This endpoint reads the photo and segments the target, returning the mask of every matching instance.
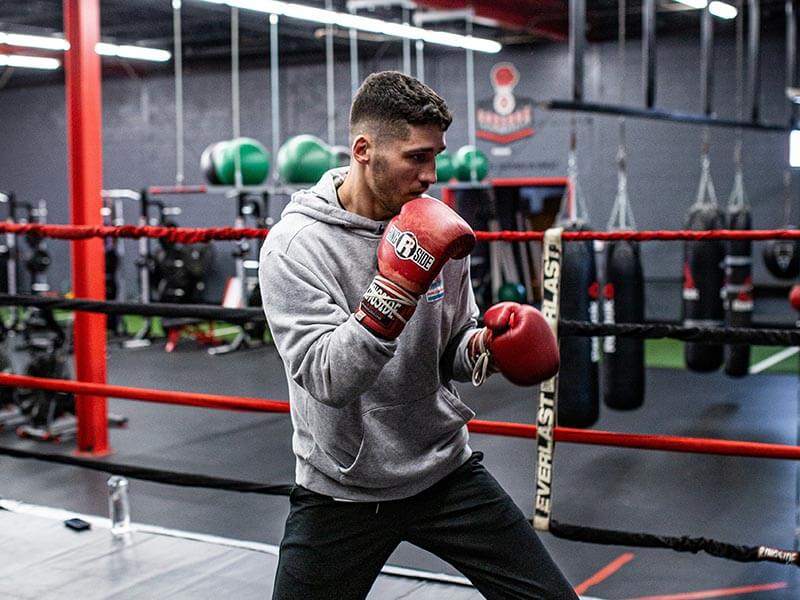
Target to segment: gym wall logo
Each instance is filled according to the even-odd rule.
[[[519,80],[519,72],[512,63],[504,62],[493,66],[490,73],[490,80],[495,91],[493,98],[479,102],[476,113],[477,121],[477,137],[499,144],[508,144],[534,135],[533,120],[533,102],[530,98],[515,97],[513,91]]]

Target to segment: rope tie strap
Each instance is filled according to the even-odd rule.
[[[493,371],[491,370],[492,356],[491,350],[487,347],[486,342],[489,335],[489,331],[485,329],[474,335],[467,347],[467,354],[468,364],[472,366],[472,382],[473,386],[478,387],[482,385]]]

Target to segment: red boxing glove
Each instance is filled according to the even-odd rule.
[[[470,360],[474,366],[472,381],[475,386],[481,385],[490,373],[500,371],[510,382],[523,386],[535,385],[554,376],[558,372],[560,359],[557,340],[542,314],[532,306],[509,302],[503,302],[489,308],[484,315],[485,327],[474,335],[469,343],[468,349]]]
[[[789,296],[790,303],[793,309],[800,312],[800,284],[796,284],[791,288]]]
[[[475,245],[475,236],[470,226],[454,211],[440,201],[427,197],[420,197],[406,203],[398,214],[390,221],[378,246],[378,273],[372,281],[355,314],[356,319],[377,336],[387,339],[395,339],[403,329],[407,321],[414,313],[419,296],[427,291],[447,260],[466,257]]]

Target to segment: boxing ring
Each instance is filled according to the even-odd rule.
[[[680,517],[681,505],[673,507],[674,513],[660,515],[655,523],[638,521],[618,526],[621,520],[624,524],[625,507],[599,506],[596,511],[576,514],[576,506],[568,500],[570,495],[581,491],[559,488],[560,467],[556,464],[552,470],[553,497],[552,512],[558,519],[550,520],[549,529],[554,537],[562,538],[557,547],[569,553],[576,541],[591,542],[612,548],[617,545],[625,546],[612,559],[591,573],[584,573],[580,582],[570,575],[570,579],[581,593],[591,593],[607,579],[612,579],[615,573],[630,567],[635,551],[623,551],[640,547],[654,549],[646,551],[663,554],[669,550],[654,550],[666,547],[688,553],[686,557],[693,557],[698,551],[739,561],[754,561],[772,564],[766,572],[770,575],[767,581],[753,581],[714,590],[716,595],[706,589],[706,595],[642,595],[656,589],[649,587],[639,589],[639,598],[692,598],[760,594],[764,597],[792,597],[792,588],[797,593],[796,567],[799,561],[796,552],[775,542],[748,535],[744,545],[745,536],[737,536],[736,540],[717,540],[712,530],[709,534],[705,523],[684,523]],[[594,481],[588,472],[583,473],[587,489],[593,487],[605,488],[613,483],[629,488],[636,481],[626,482],[626,466],[630,471],[631,479],[636,470],[633,459],[623,458],[635,448],[648,456],[646,460],[662,468],[669,462],[679,463],[688,475],[689,481],[679,481],[673,485],[687,485],[689,494],[692,486],[713,485],[714,481],[703,482],[691,479],[693,460],[711,460],[723,470],[735,468],[725,462],[739,460],[749,466],[741,472],[746,473],[752,466],[756,471],[763,462],[783,462],[783,469],[794,468],[800,452],[794,441],[779,443],[756,441],[744,437],[739,440],[722,439],[687,428],[687,435],[668,435],[657,433],[627,433],[611,430],[587,430],[556,427],[553,438],[558,445],[559,454],[574,446],[602,448],[607,458],[601,462],[593,462],[596,471]],[[101,548],[113,549],[103,560],[112,575],[135,572],[141,574],[141,569],[147,570],[148,562],[131,556],[130,547],[115,548],[100,519],[91,531],[76,534],[64,528],[62,522],[67,513],[60,513],[53,509],[37,509],[27,505],[10,503],[3,506],[6,510],[0,513],[0,517],[8,528],[4,541],[19,547],[25,543],[25,528],[30,526],[29,545],[14,558],[23,562],[31,556],[40,556],[42,561],[55,560],[59,552],[55,548],[50,559],[34,541],[38,538],[42,547],[46,547],[49,540],[58,540],[66,545],[61,550],[65,557],[77,552],[76,563],[81,564],[95,553],[102,554]],[[143,526],[133,532],[137,541],[134,547],[151,548],[157,555],[162,544],[165,552],[194,554],[189,545],[202,544],[225,546],[226,550],[203,548],[198,551],[198,564],[187,564],[183,573],[191,582],[186,589],[202,595],[204,589],[211,590],[215,584],[212,580],[204,583],[202,577],[193,577],[209,553],[220,558],[221,563],[231,565],[231,573],[240,573],[243,582],[258,580],[256,588],[260,598],[267,593],[271,580],[269,565],[265,557],[270,557],[269,546],[261,545],[238,547],[236,540],[197,540],[185,532],[164,533],[158,529]],[[15,375],[0,375],[0,384],[55,390],[66,390],[81,394],[133,399],[146,402],[231,411],[252,411],[261,413],[288,412],[287,402],[280,400],[268,400],[246,396],[237,397],[195,392],[178,393],[171,390],[157,390],[125,386],[114,386],[53,380],[43,380]],[[140,479],[182,486],[194,486],[255,494],[286,494],[288,479],[263,484],[227,477],[195,476],[163,469],[145,468],[118,463],[113,457],[94,459],[84,456],[74,456],[68,452],[43,452],[18,445],[3,444],[0,454],[17,458],[33,458],[40,462],[61,463],[109,473],[123,474],[135,480]],[[606,326],[583,323],[562,322],[558,325],[561,335],[627,335],[643,337],[672,337],[685,340],[698,339],[721,341],[731,341],[778,345],[799,345],[800,333],[794,330],[712,330],[659,324],[625,325]],[[85,300],[69,300],[18,296],[14,297],[0,297],[0,304],[15,304],[110,313],[114,311],[156,315],[169,315],[172,310],[180,310],[182,315],[195,311],[194,316],[232,320],[257,318],[257,312],[246,309],[235,310],[210,307],[169,307],[152,304],[144,307]],[[512,458],[525,462],[523,468],[531,484],[534,459],[532,441],[544,426],[534,426],[535,409],[528,390],[517,390],[517,398],[526,398],[527,423],[498,419],[479,419],[469,423],[470,430],[491,448],[495,435],[524,442],[524,451],[519,453],[519,444],[512,442],[517,449]],[[439,575],[417,573],[394,575],[387,573],[381,578],[390,588],[375,587],[374,598],[395,597],[451,597],[455,598],[479,597],[458,578],[438,580]],[[226,235],[262,237],[265,231],[182,230],[171,228],[165,232],[155,228],[79,228],[60,226],[42,226],[50,230],[47,234],[68,239],[77,239],[81,237],[113,235],[132,237],[146,234],[156,237],[168,234],[185,243],[210,239],[233,239]],[[580,236],[596,238],[629,235],[637,236],[641,239],[685,239],[692,236],[725,236],[733,234],[749,236],[749,239],[770,239],[797,236],[796,232],[773,231],[763,232],[649,232],[604,234],[596,232],[563,233],[565,240]],[[484,239],[541,239],[542,233],[480,232]],[[721,490],[715,490],[713,496],[722,501],[721,505],[708,507],[709,519],[717,512],[726,513],[729,509]],[[684,426],[691,423],[703,423],[702,411],[699,418],[692,419],[693,409],[687,405],[683,414],[685,419]],[[39,583],[29,570],[22,579],[10,575],[8,580],[19,585],[29,579],[32,585]],[[249,586],[228,588],[239,597],[248,597]],[[526,491],[527,498],[519,504],[530,513],[532,485]],[[135,597],[134,588],[125,588],[129,583],[120,583],[122,596]],[[252,575],[250,560],[254,560],[266,570],[260,574]],[[648,494],[648,490],[638,490],[629,497],[644,499]],[[695,385],[696,391],[708,395],[714,395],[714,389],[704,390],[702,385]],[[155,579],[168,578],[166,572],[156,570],[151,573]],[[764,490],[764,504],[767,508],[771,501],[770,490]],[[713,565],[726,565],[723,569],[730,569],[733,562],[716,560]],[[793,540],[793,524],[784,527],[789,534],[784,540]],[[23,597],[48,597],[23,590]],[[7,224],[4,228],[28,228],[32,226]],[[220,574],[218,578],[234,586],[239,585]],[[413,586],[401,591],[400,581]],[[615,494],[608,491],[608,504],[612,503]],[[744,532],[748,529],[746,519],[740,525]],[[796,386],[796,378],[783,378],[783,383],[794,381]],[[557,551],[554,556],[559,564],[563,562]],[[71,541],[61,540],[67,533]],[[658,233],[661,237],[648,238],[654,233]],[[625,418],[619,417],[617,421],[622,425]],[[165,545],[161,537],[170,539]],[[782,596],[774,595],[783,592],[790,595]],[[571,523],[559,521],[566,517]],[[664,386],[670,386],[669,381],[663,381]],[[18,562],[16,572],[21,572]],[[658,486],[652,493],[658,494]],[[506,387],[495,388],[507,391]],[[277,420],[281,415],[272,415]],[[631,501],[631,505],[636,506],[637,502]],[[434,595],[426,595],[430,590]]]

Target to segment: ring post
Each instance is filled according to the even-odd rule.
[[[64,0],[64,27],[70,47],[65,56],[67,132],[69,167],[68,173],[71,224],[102,226],[102,120],[100,59],[94,50],[99,38],[99,0]],[[106,315],[76,312],[74,321],[75,365],[77,379],[85,382],[106,383]],[[105,280],[100,274],[105,272],[103,238],[95,238],[73,241],[71,268],[73,288],[76,297],[103,300],[105,296]],[[78,395],[76,399],[76,414],[78,421],[77,452],[98,455],[111,453],[108,442],[106,397]]]

